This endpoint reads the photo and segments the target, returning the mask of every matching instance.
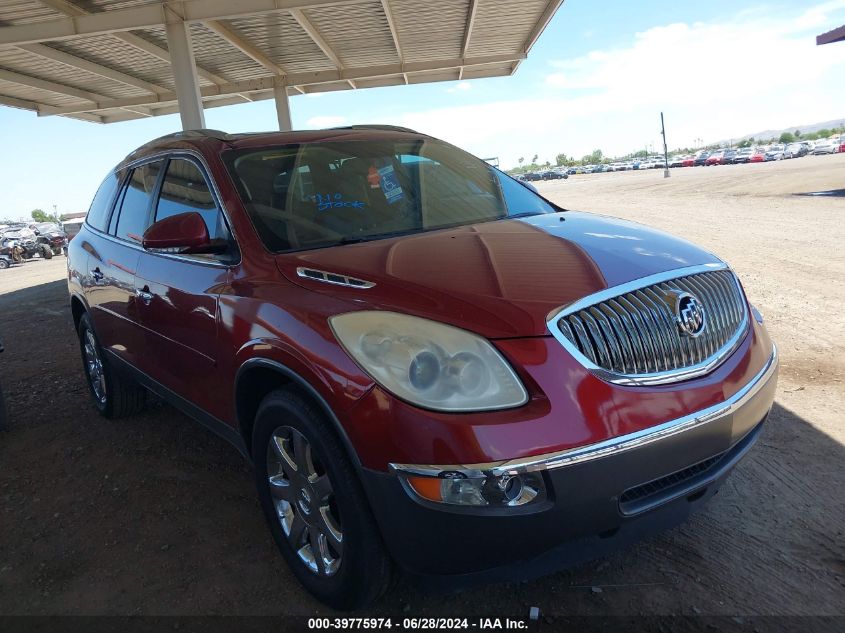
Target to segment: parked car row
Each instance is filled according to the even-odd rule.
[[[806,141],[783,144],[779,143],[766,146],[748,147],[736,149],[729,148],[711,151],[703,150],[692,156],[675,156],[670,162],[670,167],[695,166],[706,166],[765,162],[803,157],[809,154],[819,155],[837,153],[845,150],[845,135],[834,139],[825,139],[818,141]]]
[[[552,177],[564,177],[559,174],[574,175],[633,170],[640,170],[689,167],[764,162],[802,157],[809,154],[818,155],[845,152],[845,135],[816,141],[803,141],[786,144],[777,144],[740,148],[726,148],[714,150],[701,150],[693,154],[671,156],[668,161],[664,157],[656,156],[599,164],[578,165],[567,168],[559,167],[549,171],[555,172],[556,176],[545,176],[550,172],[534,173],[517,176],[521,180],[546,180]]]
[[[29,225],[23,224],[10,225],[0,229],[0,269],[5,269],[15,264],[19,264],[38,255],[44,259],[50,259],[55,255],[66,253],[67,237],[58,225],[51,223],[38,223]]]
[[[568,173],[565,168],[557,167],[551,169],[538,172],[528,172],[524,174],[517,175],[515,179],[522,181],[530,182],[534,181],[547,180],[568,179]]]

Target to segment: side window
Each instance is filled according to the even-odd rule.
[[[155,187],[162,164],[162,160],[139,166],[132,171],[122,194],[119,215],[114,233],[119,238],[137,242],[140,242],[143,234],[149,224],[149,216],[152,194]]]
[[[86,223],[93,228],[103,231],[107,230],[107,224],[113,200],[119,184],[119,178],[117,173],[111,172],[104,180],[101,184],[96,193],[86,216]]]
[[[190,160],[175,158],[169,162],[157,204],[155,219],[157,221],[176,215],[189,212],[198,212],[205,222],[211,241],[228,241],[229,235],[222,213],[216,204],[207,181],[197,165]]]

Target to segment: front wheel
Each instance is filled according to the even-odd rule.
[[[10,264],[9,265],[9,261],[4,258],[0,258],[0,270],[9,268]]]
[[[53,255],[52,249],[48,246],[44,245],[41,251],[41,254],[43,259],[52,259]]]
[[[318,599],[336,609],[349,610],[363,607],[373,602],[387,590],[392,574],[392,565],[354,468],[336,434],[319,408],[293,388],[283,388],[269,394],[259,407],[254,426],[252,449],[259,499],[274,540],[298,580]]]

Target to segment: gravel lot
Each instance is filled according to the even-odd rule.
[[[845,310],[836,298],[845,278],[845,198],[792,195],[845,187],[845,154],[763,164],[674,170],[667,180],[660,170],[581,176],[539,185],[542,191],[563,206],[615,215],[660,227],[710,248],[737,269],[752,300],[763,312],[783,357],[776,406],[759,443],[706,509],[678,528],[611,557],[526,584],[489,586],[446,597],[423,594],[401,582],[376,611],[408,615],[525,615],[529,606],[538,606],[550,617],[597,614],[630,615],[845,614],[845,433],[841,413],[845,408]],[[139,417],[115,423],[101,419],[89,403],[66,299],[64,257],[0,272],[0,333],[7,349],[0,359],[0,380],[9,398],[11,429],[0,436],[0,614],[331,614],[304,593],[275,551],[254,496],[249,471],[233,449],[163,403],[155,403]]]

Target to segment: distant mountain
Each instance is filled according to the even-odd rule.
[[[825,128],[841,127],[845,126],[845,117],[842,118],[811,124],[796,125],[780,129],[774,129],[766,130],[745,135],[731,139],[734,142],[747,138],[762,139],[778,138],[783,132],[793,132],[798,129],[802,134],[812,133]],[[724,139],[720,142],[728,142],[729,139]]]

